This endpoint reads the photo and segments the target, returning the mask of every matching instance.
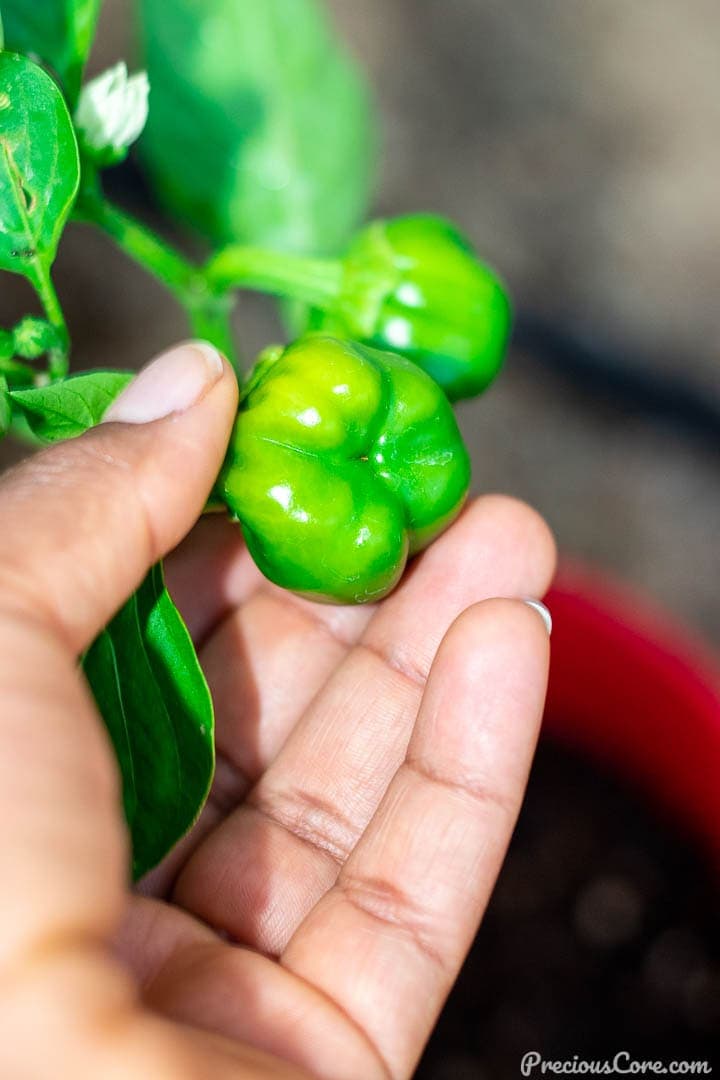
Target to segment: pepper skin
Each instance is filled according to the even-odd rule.
[[[360,603],[377,600],[389,592],[401,577],[408,557],[424,548],[458,515],[466,496],[470,477],[470,461],[450,405],[435,382],[403,357],[320,335],[307,335],[284,350],[266,351],[245,388],[218,491],[242,527],[250,553],[263,573],[274,583],[312,598],[339,603]]]
[[[441,385],[451,400],[473,397],[485,390],[500,369],[506,350],[511,322],[511,306],[506,292],[498,276],[476,257],[467,240],[446,220],[432,215],[413,215],[373,223],[357,235],[343,259],[343,282],[340,295],[327,310],[314,310],[310,316],[310,328],[393,350],[414,361]]]

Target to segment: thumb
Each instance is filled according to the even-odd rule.
[[[161,355],[143,370],[110,407],[103,424],[75,439],[40,453],[7,473],[0,483],[0,606],[41,618],[58,631],[76,654],[83,650],[140,583],[149,568],[179,542],[198,518],[222,463],[237,406],[237,380],[228,364],[210,345],[190,342]]]

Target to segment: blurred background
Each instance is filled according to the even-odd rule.
[[[720,6],[713,0],[608,0],[590,5],[561,0],[329,0],[334,20],[371,79],[382,119],[383,153],[375,210],[385,213],[432,209],[455,219],[509,282],[519,314],[518,333],[503,375],[485,397],[459,410],[473,454],[476,491],[501,490],[529,500],[547,517],[563,552],[589,560],[631,581],[720,649],[720,195]],[[628,788],[569,752],[547,743],[540,753],[519,830],[482,935],[418,1075],[436,1080],[519,1076],[519,1056],[527,1048],[560,1055],[630,1049],[708,1058],[720,1029],[720,964],[716,886],[702,857]],[[182,318],[166,295],[97,235],[73,228],[64,240],[55,275],[76,344],[76,366],[139,364],[184,332]],[[107,0],[93,71],[128,54],[128,4]],[[263,300],[246,299],[237,320],[247,356],[279,334],[274,307]],[[117,197],[143,214],[152,214],[138,172],[128,166],[112,180]],[[25,285],[3,277],[2,324],[27,310]],[[4,446],[2,464],[21,451]]]

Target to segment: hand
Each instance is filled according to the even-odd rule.
[[[239,530],[220,518],[204,520],[168,561],[168,579],[200,648],[217,707],[218,772],[213,794],[196,827],[133,897],[127,890],[128,850],[120,808],[119,781],[108,740],[77,667],[77,658],[154,563],[177,545],[197,518],[220,465],[236,407],[235,377],[211,353],[187,346],[155,362],[114,404],[107,424],[24,462],[0,481],[0,883],[0,1074],[7,1077],[152,1078],[318,1077],[363,1080],[410,1075],[482,917],[518,812],[540,721],[548,662],[548,636],[536,611],[513,597],[542,596],[553,574],[554,546],[543,521],[523,505],[502,497],[479,498],[413,566],[396,592],[375,608],[322,607],[281,592],[263,581],[243,547]]]

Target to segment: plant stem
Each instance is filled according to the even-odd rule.
[[[35,378],[37,373],[35,369],[31,367],[13,359],[0,359],[0,377],[5,377],[9,380],[13,378],[19,378],[22,382],[32,384]]]
[[[312,258],[248,246],[232,245],[217,254],[203,267],[197,266],[151,230],[108,201],[102,191],[97,173],[86,165],[81,191],[74,212],[74,220],[95,225],[111,237],[118,247],[166,287],[186,310],[193,334],[209,341],[233,359],[234,350],[230,319],[234,302],[230,292],[237,288],[248,288],[323,307],[337,298],[341,290],[343,273],[341,262],[329,259]]]
[[[337,298],[341,290],[343,273],[341,264],[338,260],[307,257],[243,245],[231,245],[214,256],[205,267],[205,278],[210,287],[223,292],[233,287],[246,288],[270,293],[322,307]]]
[[[237,368],[236,353],[230,322],[233,303],[231,297],[220,295],[209,288],[202,270],[150,229],[110,202],[103,195],[96,175],[90,174],[85,181],[74,212],[74,220],[95,225],[108,235],[119,248],[170,291],[185,310],[193,334],[209,341],[224,353]]]
[[[69,335],[63,312],[49,270],[40,259],[35,259],[32,270],[28,277],[42,304],[47,319],[50,324],[58,333],[61,344],[56,348],[50,349],[48,363],[48,373],[52,379],[63,378],[68,372]]]
[[[192,334],[195,338],[210,342],[224,354],[237,367],[235,360],[235,347],[230,320],[235,299],[229,296],[211,297],[205,298],[196,304],[191,303],[186,308]]]
[[[78,221],[94,224],[112,238],[121,249],[172,292],[184,304],[189,293],[205,290],[205,281],[199,269],[151,230],[137,221],[130,215],[107,201],[97,187],[84,187],[78,200],[73,216]]]

